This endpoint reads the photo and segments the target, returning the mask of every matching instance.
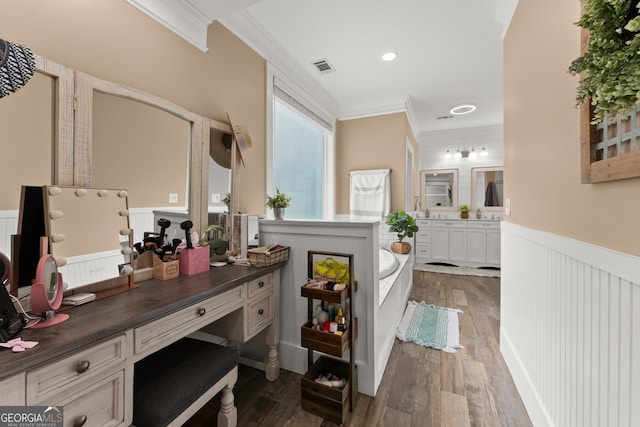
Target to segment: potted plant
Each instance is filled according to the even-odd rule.
[[[398,240],[397,242],[393,242],[391,246],[391,250],[396,253],[405,254],[409,253],[411,250],[411,244],[407,242],[403,242],[403,238],[407,237],[411,238],[419,229],[413,217],[402,210],[394,213],[390,213],[387,217],[386,222],[389,226],[389,232],[397,233]]]
[[[461,204],[459,207],[460,214],[461,218],[466,219],[469,217],[470,207],[466,204]]]
[[[207,226],[203,231],[200,242],[200,246],[209,246],[210,256],[211,261],[222,261],[228,258],[227,250],[229,249],[229,241],[222,238],[225,233],[225,229],[218,225],[213,224]]]
[[[226,194],[222,201],[226,206],[227,208],[227,213],[231,213],[231,193],[226,193]]]
[[[275,219],[281,220],[284,216],[284,212],[285,208],[289,207],[291,202],[291,197],[285,194],[280,192],[278,188],[276,188],[276,194],[272,196],[267,195],[266,198],[267,199],[266,206],[273,209]]]
[[[599,123],[606,117],[613,117],[619,114],[621,119],[628,117],[635,109],[638,103],[640,88],[640,60],[638,54],[640,47],[640,13],[636,2],[627,1],[593,0],[583,0],[583,14],[576,24],[589,32],[587,48],[582,55],[571,63],[569,70],[572,74],[582,74],[576,97],[578,104],[589,102],[594,106],[593,123]]]

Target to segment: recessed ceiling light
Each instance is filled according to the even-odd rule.
[[[382,60],[385,61],[392,61],[396,59],[397,57],[397,53],[392,51],[391,51],[384,53],[382,56]]]
[[[471,104],[462,104],[464,105],[460,105],[453,107],[450,111],[450,113],[454,115],[461,115],[470,113],[476,110],[476,106]]]

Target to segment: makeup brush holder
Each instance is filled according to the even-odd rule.
[[[209,270],[209,255],[210,251],[208,246],[200,246],[190,249],[181,249],[179,256],[179,269],[181,275],[194,275]]]

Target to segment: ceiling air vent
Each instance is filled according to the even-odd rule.
[[[323,73],[327,73],[334,72],[335,70],[331,64],[325,59],[319,59],[321,60],[313,61],[312,63],[315,68],[320,72]]]
[[[442,116],[437,116],[438,121],[439,120],[448,119],[455,117],[452,115],[444,115]]]

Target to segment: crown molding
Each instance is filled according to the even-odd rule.
[[[272,65],[294,82],[332,114],[336,115],[338,104],[337,100],[317,82],[303,66],[297,61],[247,13],[243,9],[218,20],[219,22]]]
[[[349,120],[403,112],[406,113],[409,124],[415,136],[418,134],[414,111],[412,105],[411,100],[409,96],[403,96],[403,97],[371,102],[350,105],[341,107],[337,118],[340,120]]]
[[[175,0],[127,0],[127,2],[140,10],[189,42],[204,52],[208,52],[207,43],[207,30],[208,26],[212,21],[187,2]]]

